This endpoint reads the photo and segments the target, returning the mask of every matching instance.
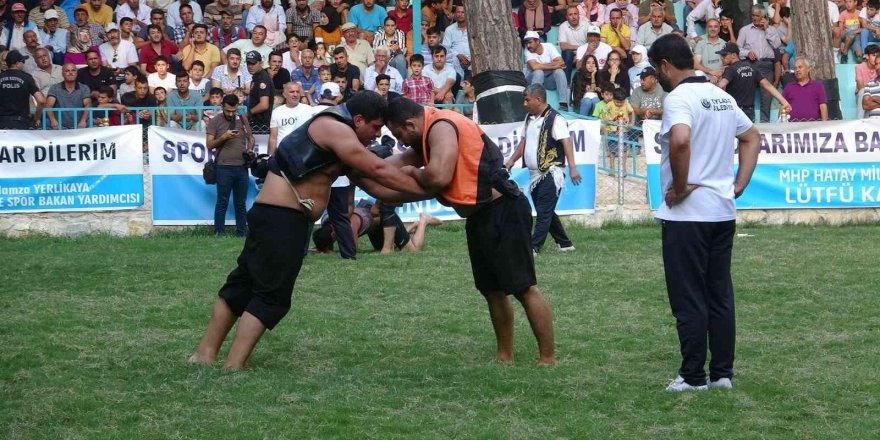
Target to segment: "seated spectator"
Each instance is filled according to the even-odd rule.
[[[592,116],[595,105],[600,101],[600,88],[598,75],[599,71],[598,62],[595,56],[591,55],[585,55],[582,65],[575,71],[571,86],[572,92],[571,103],[578,113],[585,116]]]
[[[179,49],[182,49],[190,43],[192,28],[196,24],[194,16],[194,8],[189,4],[181,4],[180,7],[179,16],[176,20],[172,20],[169,15],[169,28],[172,30],[174,43],[178,45]],[[171,26],[170,22],[176,23]]]
[[[254,0],[254,5],[248,11],[247,17],[245,21],[245,27],[247,31],[253,33],[256,26],[263,26],[265,31],[266,24],[271,22],[276,29],[281,29],[286,30],[287,26],[285,13],[282,6],[274,4],[273,0],[259,0],[259,4]],[[246,53],[249,51],[239,48]],[[265,59],[269,53],[262,57]]]
[[[304,49],[301,54],[301,58],[302,64],[291,73],[291,80],[300,83],[302,87],[304,95],[310,95],[316,90],[320,89],[320,82],[317,68],[313,64],[314,56],[314,52],[308,49]]]
[[[53,0],[40,0],[39,5],[31,9],[28,14],[28,20],[36,25],[38,29],[43,29],[45,26],[46,15],[50,10],[54,12],[51,15],[58,19],[57,26],[63,29],[67,29],[70,25],[66,11],[62,8],[54,4]]]
[[[566,78],[570,78],[575,66],[575,58],[578,48],[588,44],[588,34],[589,24],[581,21],[577,6],[571,4],[568,8],[566,17],[567,21],[559,26],[558,40],[561,51],[561,55],[566,66]]]
[[[68,31],[66,27],[59,27],[59,15],[54,9],[46,11],[44,18],[44,26],[39,32],[40,39],[44,45],[52,54],[52,62],[57,65],[62,64],[67,51],[68,39]]]
[[[601,100],[595,104],[592,115],[595,118],[601,119],[604,111],[605,107],[613,101],[613,98],[615,87],[614,85],[605,83],[600,83],[599,88],[600,89],[599,93]],[[604,128],[602,128],[602,134],[604,134]]]
[[[246,30],[241,26],[234,22],[234,16],[232,12],[224,9],[220,11],[220,23],[214,27],[211,32],[210,42],[215,45],[220,49],[224,49],[233,43],[238,40],[247,38]]]
[[[609,21],[601,27],[600,33],[601,41],[609,45],[613,50],[619,54],[621,59],[626,59],[629,51],[632,45],[632,39],[631,29],[628,25],[624,23],[624,18],[620,9],[612,9],[609,14]]]
[[[343,47],[336,47],[333,52],[334,63],[331,67],[331,73],[334,77],[340,75],[346,78],[346,86],[342,91],[357,91],[361,89],[360,70],[358,67],[348,63],[348,59],[346,49]]]
[[[600,0],[584,0],[577,5],[579,13],[580,19],[590,25],[600,27],[605,23],[606,7]]]
[[[341,104],[348,100],[354,93],[347,87],[348,82],[344,74],[337,73],[333,75],[332,81],[338,86],[339,90],[339,94],[337,104]],[[326,87],[322,86],[322,95]]]
[[[600,30],[597,26],[590,26],[588,29],[588,40],[587,44],[581,46],[577,49],[576,56],[576,69],[580,69],[582,66],[582,61],[586,55],[591,55],[595,57],[598,63],[599,69],[603,68],[612,49],[609,45],[601,41]]]
[[[878,54],[880,54],[880,45],[873,44],[865,47],[864,61],[855,67],[856,80],[856,93],[859,93],[869,82],[874,81],[877,77],[877,62]]]
[[[405,34],[410,32],[413,27],[413,12],[409,0],[396,0],[394,9],[388,12],[388,16],[393,18],[395,20],[396,28],[400,30]]]
[[[475,109],[474,105],[476,99],[475,90],[472,83],[470,74],[468,73],[462,81],[461,84],[461,89],[462,93],[457,97],[455,103],[458,104],[469,104],[466,106],[455,108],[455,110],[461,113],[465,116],[472,119],[474,118]]]
[[[674,29],[678,29],[677,21],[674,9],[673,0],[647,0],[639,2],[638,6],[638,22],[639,28],[650,20],[651,9],[658,8],[662,10],[664,17],[664,22]]]
[[[658,120],[662,118],[663,110],[663,101],[667,94],[658,84],[657,73],[653,67],[649,66],[640,73],[640,87],[636,87],[632,93],[630,101],[634,112],[639,121],[649,119]]]
[[[286,13],[286,19],[287,23],[286,32],[287,35],[296,35],[305,40],[313,40],[316,27],[321,24],[322,20],[321,11],[309,7],[308,0],[295,0]]]
[[[638,30],[637,39],[637,44],[650,48],[654,41],[661,36],[672,33],[673,29],[671,25],[664,23],[665,17],[661,8],[655,7],[651,9],[649,21],[641,25]]]
[[[396,98],[401,96],[400,94],[391,90],[391,79],[389,75],[385,74],[380,74],[376,76],[376,87],[375,91],[381,96],[390,101]]]
[[[622,57],[616,52],[612,52],[608,57],[607,62],[598,74],[599,82],[609,84],[617,88],[623,89],[623,93],[627,98],[630,94],[631,88],[628,72],[623,66],[622,61]]]
[[[719,38],[725,42],[737,43],[737,36],[735,31],[733,27],[734,21],[732,12],[728,12],[722,11],[719,18],[720,24]]]
[[[18,49],[19,52],[26,57],[24,68],[24,72],[31,73],[36,67],[35,60],[36,52],[40,46],[38,35],[35,30],[26,30],[23,35],[24,46]]]
[[[862,30],[860,36],[860,44],[864,51],[867,52],[867,47],[872,43],[880,43],[880,0],[868,0],[860,14],[860,23]]]
[[[359,38],[359,32],[357,28],[354,24],[349,22],[342,25],[343,36],[344,40],[342,44],[346,51],[348,59],[348,62],[358,67],[359,72],[363,74],[369,65],[373,64],[374,60],[374,53],[371,46],[366,40]]]
[[[156,101],[156,107],[162,108],[162,110],[156,110],[154,116],[154,124],[164,127],[169,126],[168,111],[163,109],[168,107],[167,102],[167,90],[163,87],[160,86],[153,89],[153,95]]]
[[[121,19],[119,23],[120,37],[121,41],[126,41],[134,45],[136,41],[136,34],[132,29],[133,25],[133,21],[130,17],[126,17]]]
[[[166,26],[165,17],[165,11],[161,9],[152,9],[150,13],[150,24],[142,27],[135,39],[135,44],[138,49],[142,50],[143,46],[150,44],[151,40],[149,33],[150,25],[155,26],[159,29],[159,35],[170,42],[174,41],[175,37],[174,32],[172,27]]]
[[[273,49],[270,45],[266,44],[267,27],[261,25],[256,25],[253,29],[250,39],[240,39],[227,46],[224,50],[227,54],[232,48],[236,48],[244,54],[254,51],[259,52],[263,61],[262,67],[264,68],[268,66],[268,58]]]
[[[559,101],[559,109],[567,112],[570,93],[567,79],[565,75],[565,65],[560,55],[552,44],[546,43],[541,43],[537,33],[530,31],[525,36],[526,51],[525,58],[527,69],[526,80],[528,84],[539,84],[550,90],[557,90]]]
[[[140,69],[133,67],[128,67],[124,70],[123,77],[123,81],[118,85],[117,90],[116,101],[121,102],[122,98],[124,94],[135,90],[135,81],[137,77],[141,75]]]
[[[106,28],[108,38],[108,42],[102,44],[99,48],[99,54],[105,67],[109,68],[119,75],[126,67],[133,66],[137,66],[139,62],[137,51],[133,43],[120,39],[120,32],[116,24],[111,22]]]
[[[101,88],[106,87],[116,88],[115,73],[109,68],[101,65],[100,57],[98,55],[97,51],[90,50],[86,52],[86,66],[78,70],[76,80],[79,83],[87,86],[90,91],[93,106],[97,106],[98,93]]]
[[[386,47],[390,55],[389,65],[398,71],[400,77],[404,77],[407,75],[406,46],[406,38],[403,32],[396,28],[396,23],[393,17],[386,17],[384,26],[376,32],[373,42],[374,54],[381,47]]]
[[[434,104],[453,104],[454,98],[451,92],[456,80],[456,75],[452,67],[446,64],[446,51],[443,46],[439,46],[433,49],[433,63],[428,68],[424,69],[423,74],[429,78],[434,86]]]
[[[322,23],[314,31],[316,38],[322,38],[325,43],[330,46],[334,46],[340,44],[342,37],[342,31],[340,27],[346,20],[339,11],[339,7],[348,6],[340,0],[330,0],[325,2],[324,8],[322,10]]]
[[[404,80],[402,87],[402,94],[406,97],[421,105],[429,106],[434,104],[433,94],[434,86],[431,79],[422,75],[424,67],[424,57],[420,54],[414,54],[410,59],[410,65],[411,75]]]
[[[202,104],[206,107],[210,107],[204,110],[202,116],[202,124],[205,125],[218,113],[212,107],[216,108],[221,106],[224,95],[223,90],[219,88],[210,88],[208,95],[208,99]]]
[[[211,75],[212,87],[219,88],[223,91],[224,95],[233,93],[236,88],[240,88],[247,92],[250,90],[250,86],[252,79],[251,75],[246,69],[241,67],[241,53],[238,49],[232,48],[226,53],[226,63],[216,67]]]
[[[53,64],[49,51],[45,48],[39,48],[36,53],[35,60],[36,67],[31,73],[38,88],[44,96],[48,96],[48,89],[55,84],[63,81],[62,66]]]
[[[168,60],[173,59],[173,55],[178,53],[178,46],[165,38],[159,25],[152,24],[147,26],[147,30],[149,42],[140,48],[140,53],[139,57],[140,69],[143,74],[151,74],[156,72],[155,68],[156,62],[160,57],[164,58],[167,64]]]
[[[88,87],[77,82],[77,67],[72,63],[67,63],[62,66],[63,81],[50,86],[45,107],[46,109],[83,108],[91,107],[90,91]],[[50,128],[54,130],[64,129],[87,128],[89,112],[79,112],[79,119],[75,121],[73,112],[61,112],[59,117],[59,112],[47,111]]]
[[[518,13],[518,17],[519,25],[518,30],[520,37],[524,39],[527,32],[534,32],[539,38],[541,42],[545,42],[547,34],[551,28],[552,20],[550,9],[540,0],[525,0],[520,7]]]
[[[166,91],[175,89],[176,84],[175,75],[170,73],[170,64],[166,58],[162,56],[159,56],[154,63],[154,68],[155,72],[150,74],[147,76],[150,92],[153,93],[157,87],[163,87]]]
[[[146,0],[129,0],[119,5],[116,10],[116,17],[121,27],[123,19],[128,18],[132,21],[131,31],[137,34],[150,23],[150,18],[151,10]]]
[[[288,51],[283,52],[283,59],[282,66],[291,73],[297,69],[301,64],[301,49],[302,45],[300,39],[296,35],[292,35],[288,38],[287,43]],[[304,50],[307,47],[303,47]]]
[[[179,55],[183,69],[188,71],[191,68],[194,61],[201,61],[207,69],[212,70],[221,63],[221,54],[218,47],[207,42],[208,27],[203,24],[196,24],[192,26],[191,37],[192,39],[189,45],[184,46]]]
[[[88,4],[87,12],[88,12],[89,21],[104,27],[113,21],[113,8],[105,4],[103,0],[88,0],[87,4]]]
[[[720,38],[719,34],[721,29],[720,19],[708,19],[706,27],[707,33],[704,38],[700,38],[693,49],[694,57],[694,68],[705,73],[710,79],[716,85],[722,74],[724,69],[720,56],[718,52],[723,49],[727,42]]]
[[[167,22],[172,27],[178,27],[189,24],[187,21],[183,19],[183,12],[179,10],[184,6],[189,6],[191,9],[193,22],[198,23],[204,23],[204,16],[201,6],[198,2],[187,0],[176,0],[166,9],[167,15]]]
[[[279,105],[284,103],[283,93],[284,91],[284,85],[291,82],[291,73],[283,67],[283,54],[278,51],[274,51],[270,54],[269,65],[266,70],[272,80],[276,93],[274,102]],[[327,75],[329,80],[329,69],[327,69],[328,74]],[[319,71],[319,85],[320,83],[320,69]]]
[[[65,57],[65,63],[74,63],[78,68],[86,66],[86,52],[93,51],[98,55],[98,47],[89,45],[92,40],[88,28],[79,28],[77,41],[73,45],[69,45]]]
[[[828,112],[826,92],[821,82],[811,79],[811,67],[809,61],[801,56],[795,60],[795,75],[796,81],[788,83],[781,94],[790,103],[789,121],[807,121],[828,120]]]
[[[206,72],[204,64],[201,61],[197,60],[193,62],[189,71],[190,81],[189,89],[197,93],[200,98],[207,95],[206,94],[211,85],[211,82],[209,78],[205,77],[205,72]]]
[[[310,98],[310,105],[316,105],[320,100],[321,90],[322,92],[324,84],[332,83],[332,75],[329,66],[321,66],[318,70],[319,79],[318,86],[309,98]]]
[[[441,29],[435,27],[427,29],[425,42],[422,46],[422,55],[427,60],[431,60],[433,56],[433,52],[434,48],[442,46],[441,42],[442,34]],[[446,63],[452,68],[452,60],[447,57]]]
[[[647,55],[647,48],[642,45],[637,45],[631,49],[631,55],[634,65],[628,69],[628,75],[632,89],[634,89],[640,85],[640,75],[644,69],[650,65]]]
[[[636,37],[636,33],[639,26],[638,18],[639,16],[639,11],[638,6],[633,4],[628,0],[611,0],[605,10],[605,25],[610,22],[611,11],[616,9],[621,11],[622,17],[622,23],[628,26],[631,31],[631,39],[634,43]]]
[[[848,52],[851,46],[854,51],[857,59],[862,59],[861,34],[861,22],[859,16],[859,12],[856,8],[856,0],[844,0],[845,10],[840,13],[838,24],[838,32],[841,36],[840,47],[840,56],[841,64],[848,64]]]
[[[755,92],[759,86],[772,96],[778,100],[786,112],[791,108],[787,101],[763,75],[759,70],[755,68],[746,60],[739,60],[740,49],[735,43],[727,43],[723,49],[718,52],[725,67],[722,77],[717,85],[728,92],[736,101],[741,110],[753,121],[755,116]]]
[[[446,28],[443,36],[442,45],[448,50],[447,59],[452,61],[452,65],[460,79],[461,79],[470,68],[471,57],[467,25],[464,6],[458,0],[453,7],[454,11],[453,17],[455,22]],[[406,75],[405,71],[402,75]]]
[[[695,39],[697,36],[697,28],[696,23],[699,22],[705,23],[710,19],[714,18],[718,19],[721,17],[722,9],[721,0],[702,0],[686,17],[686,30],[688,38]]]
[[[102,108],[109,109],[102,112],[93,112],[93,126],[101,127],[122,125],[122,111],[127,111],[126,107],[116,102],[114,89],[105,87],[98,91],[97,108]]]
[[[397,69],[391,68],[388,64],[390,50],[387,46],[383,46],[376,49],[375,54],[375,63],[367,68],[364,78],[365,89],[375,91],[377,86],[376,80],[377,75],[384,74],[390,76],[390,83],[391,91],[400,94],[402,90],[403,79]]]
[[[202,107],[202,102],[201,95],[194,93],[189,89],[190,83],[189,73],[182,71],[175,75],[176,88],[167,91],[167,106],[172,108],[179,107]],[[170,120],[170,126],[175,128],[196,129],[200,128],[198,123],[201,110],[187,111],[172,111],[169,116]]]
[[[221,26],[224,13],[230,16],[232,25],[239,27],[241,26],[243,8],[241,3],[232,4],[232,0],[216,0],[216,1],[207,5],[204,10],[204,24],[216,28]]]
[[[12,19],[6,21],[3,27],[3,38],[1,44],[5,45],[10,50],[17,50],[25,48],[24,34],[28,31],[37,31],[38,29],[35,23],[28,20],[26,7],[21,3],[14,3],[11,8]]]
[[[81,44],[81,35],[84,30],[89,37],[89,41],[87,43],[87,47],[98,47],[108,40],[105,32],[103,26],[89,21],[89,14],[87,5],[80,5],[75,8],[74,13],[74,22],[68,30],[68,53],[70,53],[70,48]]]
[[[361,38],[370,43],[373,41],[375,32],[383,26],[388,11],[382,6],[375,6],[376,0],[363,0],[360,4],[352,6],[349,11],[348,20],[356,26]]]
[[[326,44],[319,38],[315,42],[315,57],[314,64],[319,67],[324,66],[328,66],[333,63],[332,55],[328,52]]]

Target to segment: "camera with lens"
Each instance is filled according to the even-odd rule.
[[[393,150],[397,143],[396,139],[388,135],[383,135],[379,144],[368,147],[369,152],[370,151],[382,159],[385,159],[393,155]]]
[[[260,154],[258,155],[252,151],[244,151],[242,154],[246,167],[250,168],[251,175],[258,179],[259,182],[264,179],[268,173],[268,162],[269,154]]]

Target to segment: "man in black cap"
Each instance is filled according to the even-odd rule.
[[[252,79],[250,93],[248,99],[248,113],[251,126],[256,134],[268,134],[272,108],[275,90],[272,78],[266,70],[262,68],[262,55],[257,51],[251,51],[246,54],[245,59],[249,73],[252,75]]]
[[[726,43],[724,47],[716,53],[721,56],[722,62],[725,68],[718,86],[726,91],[735,98],[737,104],[751,120],[755,121],[755,92],[758,86],[762,88],[774,98],[778,100],[782,107],[790,111],[791,107],[787,101],[778,91],[752,64],[739,58],[739,46],[734,43]]]
[[[15,50],[10,50],[6,58],[8,69],[0,74],[0,88],[3,94],[3,99],[0,99],[0,129],[15,129],[28,130],[33,128],[34,122],[42,112],[42,108],[44,104],[44,98],[32,76],[22,70],[25,61],[28,57]],[[29,111],[29,100],[32,95],[38,104],[32,121]]]
[[[636,87],[631,96],[631,104],[635,113],[640,120],[651,119],[661,119],[663,112],[663,100],[667,94],[661,88],[657,86],[657,75],[656,71],[653,67],[649,66],[643,69],[639,76],[641,84],[640,87]]]

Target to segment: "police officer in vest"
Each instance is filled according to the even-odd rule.
[[[541,84],[534,84],[527,87],[524,92],[524,105],[528,113],[523,131],[523,137],[515,151],[505,164],[509,170],[522,156],[530,174],[529,187],[537,215],[531,241],[533,253],[537,254],[541,249],[549,232],[557,244],[560,251],[574,251],[575,249],[555,211],[560,192],[565,186],[564,168],[567,160],[572,183],[580,185],[581,177],[576,167],[567,121],[546,103],[546,89]]]
[[[32,76],[22,70],[25,61],[28,57],[15,50],[8,52],[7,59],[8,69],[0,74],[0,93],[3,97],[0,101],[0,129],[13,129],[28,130],[34,128],[34,119],[38,119],[44,104],[44,97],[37,86]],[[30,113],[30,99],[32,95],[37,103],[36,112],[32,120]]]

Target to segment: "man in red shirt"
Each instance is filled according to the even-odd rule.
[[[166,39],[160,26],[152,24],[147,27],[148,43],[141,48],[139,57],[140,69],[145,75],[156,72],[154,65],[157,58],[161,55],[170,61],[173,55],[178,52],[178,46],[172,42]]]

